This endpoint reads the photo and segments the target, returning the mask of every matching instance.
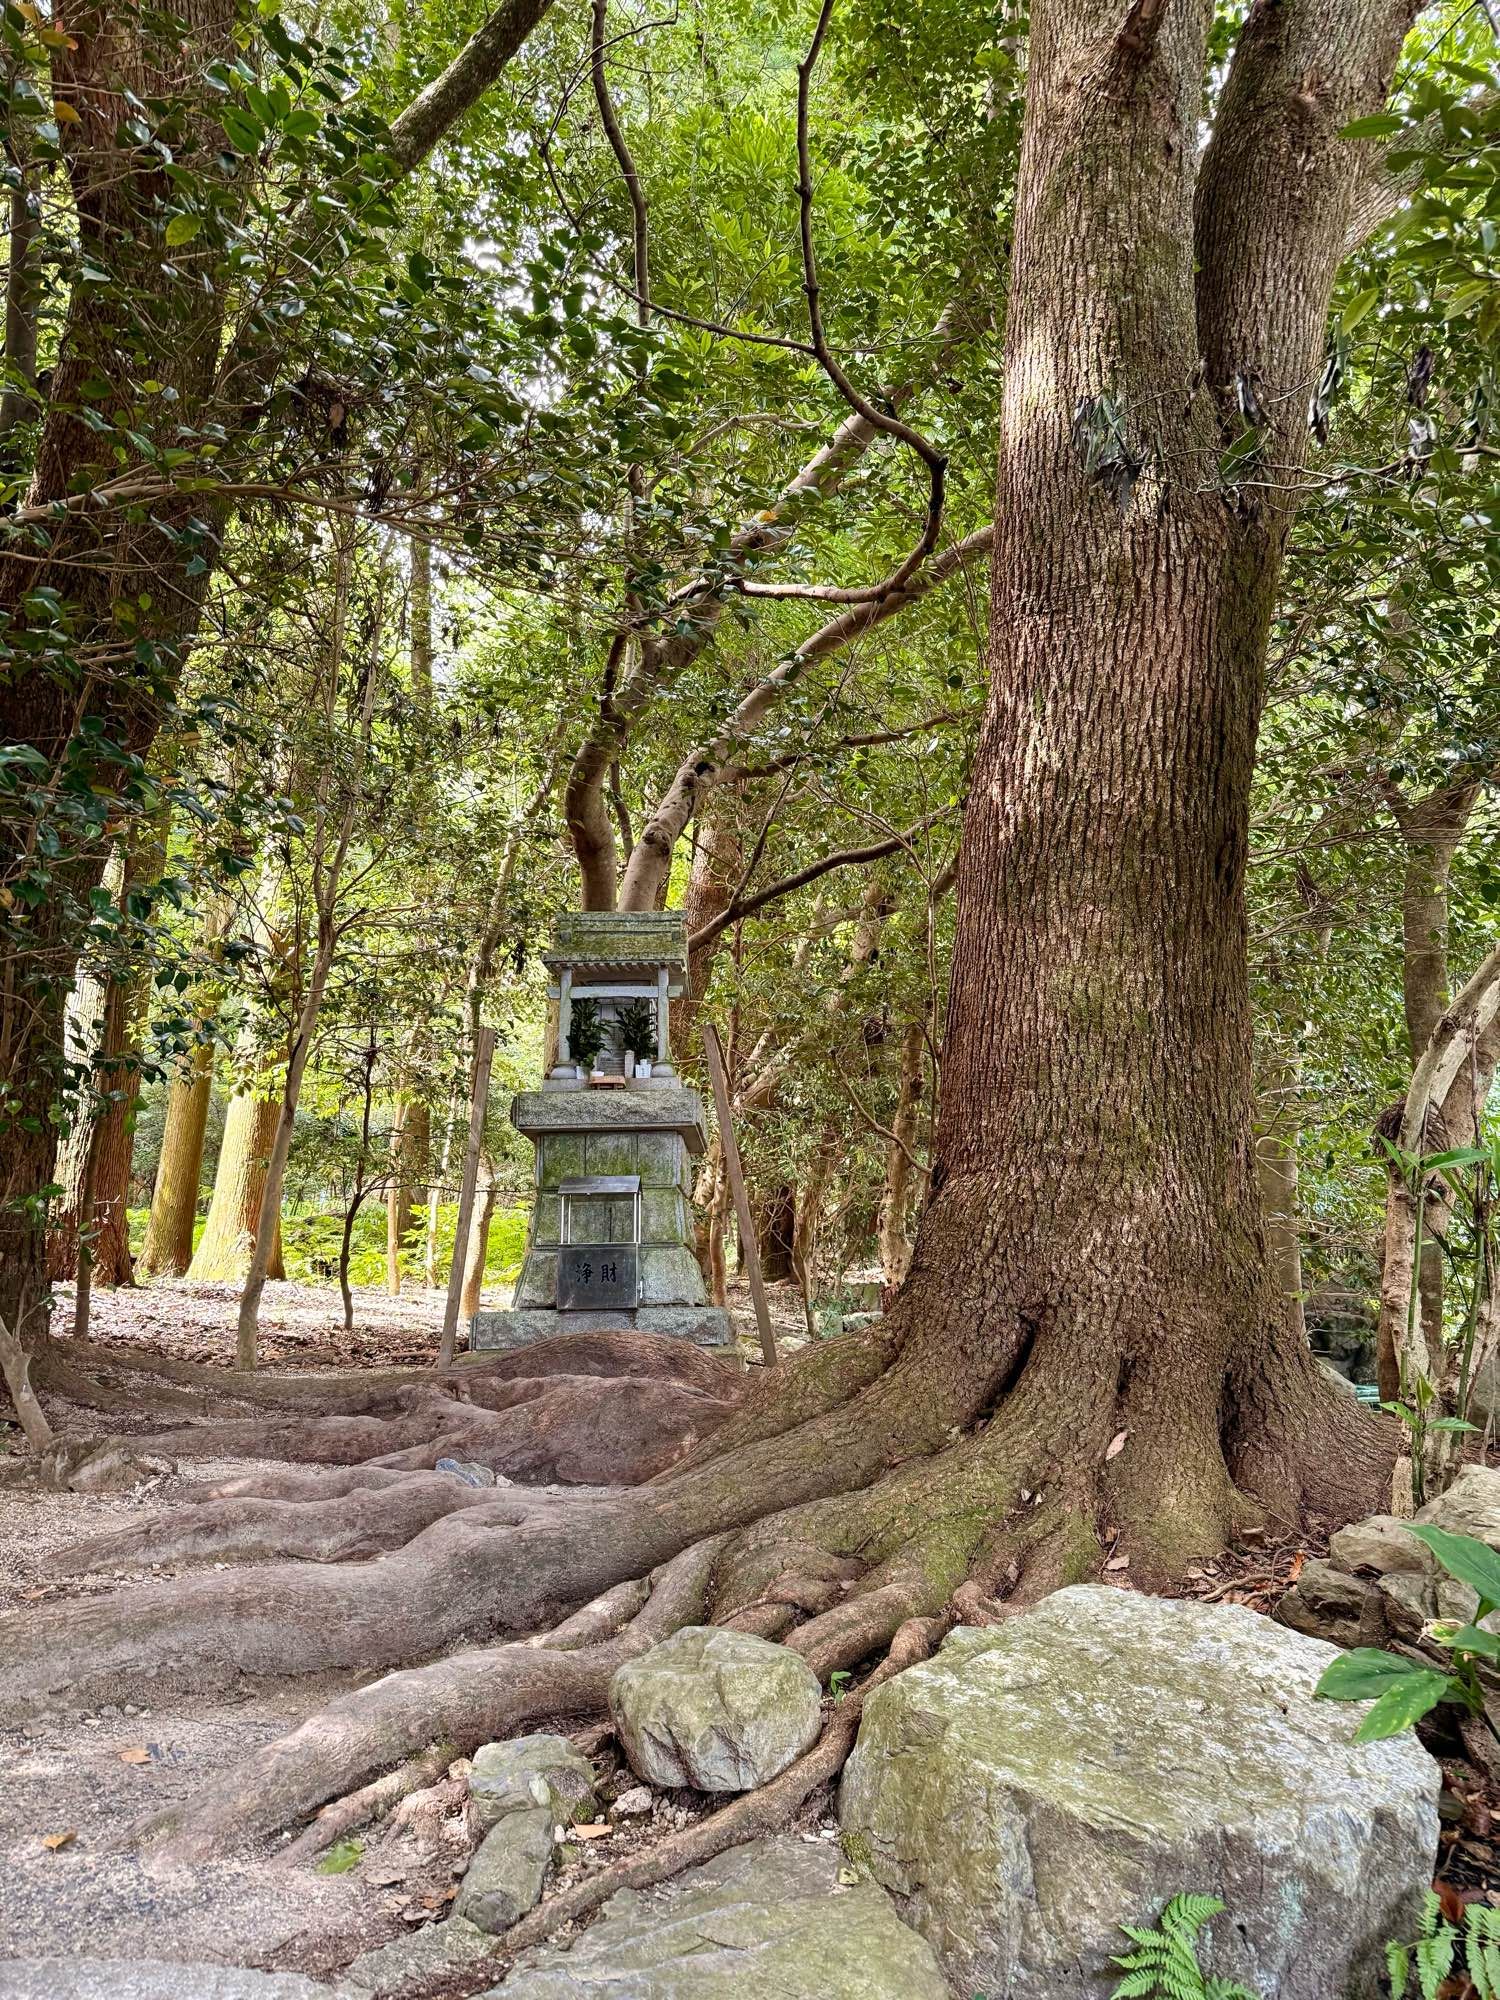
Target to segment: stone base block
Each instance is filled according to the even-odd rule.
[[[716,1306],[641,1306],[632,1311],[579,1311],[560,1313],[554,1307],[483,1311],[474,1315],[469,1328],[469,1347],[472,1352],[517,1349],[564,1333],[608,1331],[630,1328],[659,1335],[685,1338],[705,1347],[732,1347],[735,1335],[729,1312]]]

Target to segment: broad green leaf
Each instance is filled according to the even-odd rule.
[[[1450,1574],[1472,1586],[1482,1598],[1493,1604],[1500,1603],[1500,1555],[1478,1539],[1456,1534],[1427,1523],[1409,1524],[1409,1532],[1429,1547],[1442,1565]]]
[[[1387,113],[1365,117],[1352,122],[1342,128],[1338,136],[1345,139],[1366,139],[1392,136],[1403,129],[1405,120],[1398,115]]]
[[[322,1875],[335,1875],[351,1871],[359,1864],[363,1853],[362,1843],[356,1839],[348,1839],[334,1844],[314,1865],[313,1872]]]
[[[1373,1648],[1357,1648],[1341,1655],[1326,1668],[1314,1691],[1318,1698],[1337,1700],[1368,1700],[1383,1693],[1392,1686],[1426,1671],[1404,1656]]]
[[[1391,1686],[1374,1703],[1355,1732],[1354,1742],[1365,1743],[1383,1739],[1400,1733],[1433,1708],[1449,1694],[1454,1685],[1450,1676],[1433,1670],[1418,1669],[1399,1683]]]
[[[185,213],[174,216],[168,223],[165,233],[165,240],[168,246],[177,247],[190,241],[198,235],[202,228],[202,218],[199,214]]]
[[[1500,1635],[1474,1625],[1463,1625],[1442,1641],[1456,1652],[1465,1652],[1493,1661],[1500,1661]]]
[[[1340,322],[1341,330],[1346,334],[1354,329],[1374,306],[1379,296],[1379,287],[1373,287],[1359,293],[1344,310]]]

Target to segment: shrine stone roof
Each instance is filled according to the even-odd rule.
[[[552,948],[541,956],[548,969],[591,966],[663,966],[685,974],[688,961],[685,921],[681,912],[586,912],[565,914],[558,919]]]

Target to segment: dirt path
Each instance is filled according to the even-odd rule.
[[[341,1961],[428,1920],[425,1881],[373,1885],[354,1874],[323,1876],[249,1857],[168,1871],[116,1846],[125,1825],[139,1815],[168,1807],[217,1772],[228,1769],[364,1675],[242,1685],[222,1696],[175,1698],[170,1688],[130,1703],[0,1731],[0,1956],[150,1957],[309,1968]],[[79,1541],[147,1521],[174,1506],[189,1487],[266,1469],[260,1460],[199,1461],[135,1494],[104,1497],[0,1486],[0,1607],[12,1608],[98,1594],[173,1573],[169,1568],[58,1578],[52,1571],[58,1552]],[[357,1294],[357,1330],[345,1335],[336,1290],[280,1283],[268,1287],[262,1360],[277,1371],[421,1364],[432,1357],[441,1320],[442,1296],[416,1292],[395,1300],[375,1291]],[[177,1283],[96,1295],[93,1336],[182,1359],[227,1365],[233,1358],[235,1293],[231,1287]],[[48,1416],[64,1436],[160,1429],[160,1412],[106,1414],[47,1397]],[[54,1324],[59,1334],[72,1331],[72,1300],[64,1288]]]
[[[241,1683],[218,1694],[179,1696],[169,1682],[81,1715],[45,1714],[22,1728],[0,1730],[0,1956],[161,1957],[327,1973],[365,1950],[432,1920],[452,1886],[444,1856],[414,1851],[407,1867],[321,1876],[256,1855],[170,1869],[119,1847],[128,1823],[183,1799],[370,1673]],[[132,1494],[104,1496],[52,1492],[0,1482],[0,1607],[21,1609],[128,1588],[174,1574],[172,1566],[58,1577],[56,1559],[71,1545],[172,1512],[191,1488],[267,1469],[263,1460],[192,1461]],[[345,1334],[336,1290],[280,1283],[267,1288],[261,1364],[279,1373],[422,1365],[434,1356],[441,1318],[442,1296],[418,1291],[393,1299],[378,1290],[356,1294],[356,1331]],[[234,1359],[234,1288],[178,1282],[96,1296],[92,1337],[180,1360],[227,1366]],[[160,1431],[162,1415],[144,1406],[107,1413],[46,1396],[47,1414],[64,1437]],[[789,1287],[774,1289],[778,1337],[800,1345],[801,1309]],[[63,1290],[54,1325],[60,1335],[72,1332],[72,1300]],[[754,1326],[747,1296],[733,1301],[742,1332]]]

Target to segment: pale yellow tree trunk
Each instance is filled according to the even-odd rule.
[[[253,1089],[237,1091],[230,1100],[208,1217],[186,1275],[191,1279],[242,1283],[247,1272],[262,1210],[268,1164],[275,1137],[279,1112],[279,1099],[257,1094]],[[278,1214],[274,1232],[270,1275],[284,1277]]]

